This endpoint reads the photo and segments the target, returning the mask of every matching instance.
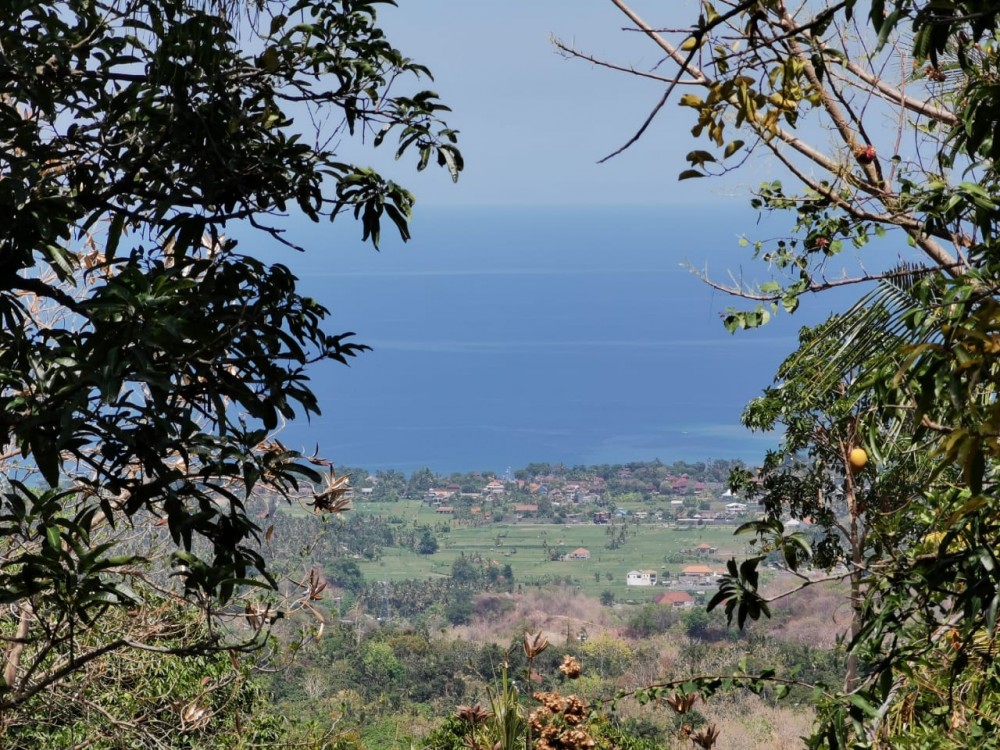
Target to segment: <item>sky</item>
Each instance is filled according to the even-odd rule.
[[[696,146],[689,132],[692,122],[691,111],[669,105],[639,143],[611,161],[600,165],[597,161],[622,145],[638,128],[663,92],[662,84],[602,68],[586,61],[566,59],[552,44],[553,35],[595,57],[648,70],[660,60],[653,44],[635,32],[622,30],[631,22],[608,0],[509,0],[489,3],[466,0],[399,0],[399,7],[382,9],[379,18],[391,41],[408,56],[428,66],[436,78],[428,84],[454,110],[447,119],[459,132],[467,169],[455,186],[437,169],[414,178],[411,161],[398,165],[399,180],[417,193],[418,205],[639,205],[734,200],[731,188],[703,181],[677,182],[676,176],[686,166],[683,155]],[[644,3],[656,9],[649,22],[687,25],[697,18],[698,4],[689,0],[672,0],[666,13],[662,3]]]
[[[651,290],[646,297],[622,291],[605,320],[577,307],[614,290],[612,282],[572,299],[531,324],[554,331],[545,351],[573,350],[598,334],[586,328],[615,320],[626,326],[605,336],[610,342],[629,339],[631,320],[650,326],[647,338],[660,348],[701,336],[666,365],[651,366],[640,356],[628,368],[619,350],[602,365],[559,374],[566,357],[524,385],[526,355],[489,358],[488,352],[518,345],[516,324],[525,320],[526,290],[555,268],[562,287],[571,288],[571,274],[600,268],[610,281],[645,264],[657,272],[639,276],[636,285],[679,272],[684,262],[726,278],[723,257],[745,261],[750,278],[767,277],[767,269],[738,252],[738,235],[756,232],[748,205],[751,187],[775,176],[765,159],[748,161],[728,184],[714,179],[678,181],[688,151],[704,147],[691,136],[692,110],[668,104],[638,144],[606,163],[597,163],[631,137],[663,94],[663,84],[562,56],[551,42],[552,35],[594,57],[647,71],[658,64],[657,48],[640,34],[623,29],[631,23],[609,0],[511,0],[489,3],[466,0],[398,0],[399,7],[383,6],[378,19],[394,46],[435,74],[426,84],[453,110],[445,119],[456,130],[467,167],[456,185],[442,168],[415,173],[416,154],[393,163],[391,145],[341,154],[344,159],[369,164],[415,193],[414,236],[405,249],[387,237],[379,254],[321,227],[299,227],[304,245],[317,251],[287,261],[319,301],[375,349],[344,373],[318,375],[316,382],[337,390],[316,429],[332,436],[325,446],[343,461],[371,467],[376,462],[413,469],[392,453],[389,438],[403,430],[413,437],[396,452],[402,456],[409,446],[430,451],[442,429],[455,439],[487,446],[492,455],[503,455],[504,446],[493,432],[463,432],[474,413],[511,412],[514,402],[487,404],[488,382],[517,390],[515,400],[529,416],[547,409],[546,423],[532,424],[530,416],[510,429],[568,430],[584,436],[589,428],[570,421],[585,411],[624,442],[614,460],[640,458],[628,424],[614,427],[599,408],[580,406],[611,398],[610,414],[643,414],[647,403],[666,408],[665,388],[680,402],[714,397],[697,367],[676,368],[677,361],[707,363],[706,346],[726,348],[710,372],[747,380],[722,428],[737,431],[741,406],[769,382],[775,367],[792,348],[804,315],[777,320],[766,332],[754,332],[751,356],[759,365],[748,380],[747,349],[734,349],[718,318],[728,300],[683,272],[682,284]],[[635,1],[636,11],[652,8],[649,23],[685,27],[696,20],[699,7],[693,0]],[[580,207],[598,207],[607,224],[584,236],[551,223]],[[502,218],[530,216],[522,208],[556,207],[536,235],[523,237]],[[517,283],[477,301],[462,291],[488,286],[496,267],[514,263]],[[422,453],[413,458],[435,467],[469,468]],[[688,380],[668,383],[656,377],[663,367],[682,371]],[[461,372],[468,392],[446,387]],[[604,453],[585,454],[594,461],[611,460],[604,436]],[[361,431],[375,435],[374,448],[364,449]],[[534,449],[527,460],[549,460],[543,449]],[[648,235],[626,217],[642,215]],[[711,241],[697,232],[709,216]],[[340,245],[334,264],[324,246]],[[472,222],[474,230],[467,237],[456,230]],[[668,414],[656,423],[666,429],[674,418]],[[413,406],[433,402],[429,415]],[[433,275],[458,269],[469,276]],[[447,342],[448,352],[436,351],[434,342]],[[827,313],[812,309],[813,322]],[[656,258],[631,257],[649,251]]]

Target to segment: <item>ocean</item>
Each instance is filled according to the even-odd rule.
[[[356,331],[356,340],[374,348],[347,367],[329,363],[312,369],[312,385],[321,400],[322,416],[290,423],[280,437],[288,446],[318,451],[337,465],[378,469],[503,472],[535,461],[576,465],[652,460],[740,459],[753,464],[779,439],[774,435],[752,435],[738,421],[744,405],[772,380],[777,364],[794,349],[798,327],[824,319],[844,296],[809,299],[794,316],[782,315],[760,330],[728,334],[719,316],[733,301],[697,279],[684,264],[706,269],[724,281],[728,272],[765,281],[767,272],[738,241],[742,232],[754,234],[756,214],[729,200],[715,206],[635,208],[418,207],[411,241],[405,245],[386,233],[380,253],[360,243],[360,227],[346,220],[331,224],[294,223],[288,235],[308,249],[305,253],[271,249],[265,255],[293,268],[305,292],[332,310],[330,331]]]

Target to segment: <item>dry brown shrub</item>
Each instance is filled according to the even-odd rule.
[[[450,630],[450,636],[476,643],[494,643],[505,645],[525,632],[541,632],[553,645],[566,642],[567,632],[573,637],[578,637],[584,630],[590,635],[613,630],[615,626],[612,614],[596,600],[579,594],[573,589],[555,588],[532,590],[519,594],[499,595],[493,594],[485,595],[496,601],[497,597],[509,598],[513,603],[513,609],[508,609],[501,618],[487,615],[495,607],[493,602],[481,608],[485,616],[474,615],[470,624],[455,627]]]
[[[693,709],[704,718],[706,725],[714,724],[721,731],[713,750],[801,750],[803,744],[802,737],[809,734],[813,721],[813,713],[808,709],[782,705],[769,705],[755,695],[730,693],[717,695],[706,701],[697,700]],[[616,708],[616,714],[620,720],[643,719],[662,727],[664,747],[688,750],[693,746],[668,726],[667,722],[673,715],[665,704],[657,705],[653,703],[642,706],[632,701],[621,701]]]
[[[720,729],[720,737],[712,750],[800,750],[803,746],[802,737],[809,734],[813,721],[813,714],[810,710],[781,705],[771,706],[750,693],[745,695],[719,696],[699,705],[699,711],[709,723],[713,723]]]
[[[497,601],[483,602],[482,613],[468,625],[452,628],[449,635],[472,642],[508,645],[528,632],[541,634],[557,647],[566,641],[567,628],[575,636],[584,628],[591,637],[603,636],[620,637],[615,613],[597,602],[570,589],[553,588],[516,594],[487,596],[505,599],[501,607]],[[713,750],[797,750],[802,747],[801,737],[809,733],[813,717],[809,710],[782,705],[770,706],[752,694],[717,695],[705,703],[699,702],[697,708],[708,723],[717,725],[721,733]],[[727,671],[747,651],[744,643],[719,644],[706,652],[698,663],[681,660],[685,639],[671,633],[630,643],[650,657],[639,660],[641,668],[633,667],[615,681],[615,687],[628,691],[670,676]],[[799,593],[781,604],[774,623],[756,623],[756,627],[765,627],[775,637],[814,645],[832,643],[834,634],[842,629],[844,611],[839,611],[844,590],[829,586],[817,586]],[[665,706],[641,706],[624,700],[616,710],[620,717],[646,718],[664,727],[665,747],[690,747],[690,742],[668,734]],[[757,643],[755,656],[768,660],[767,647]],[[499,607],[505,611],[502,617],[490,616]],[[589,684],[591,675],[585,674],[585,682]]]
[[[767,634],[779,640],[822,648],[833,648],[838,636],[844,634],[849,626],[850,617],[848,589],[839,581],[810,586],[775,602],[772,608],[773,617],[768,621],[762,621],[754,627],[762,627]],[[764,590],[764,596],[773,596],[783,591],[787,591],[795,585],[793,581],[783,579],[771,583]]]

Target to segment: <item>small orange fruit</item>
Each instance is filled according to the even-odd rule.
[[[868,456],[865,450],[861,448],[855,448],[850,451],[848,458],[851,468],[855,471],[859,471],[867,465],[868,460]]]

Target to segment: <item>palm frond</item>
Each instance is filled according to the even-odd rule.
[[[933,310],[927,310],[923,288],[926,280],[937,269],[911,264],[902,264],[847,311],[830,319],[811,333],[797,352],[790,356],[779,370],[779,379],[792,372],[807,376],[803,383],[804,394],[812,393],[818,400],[845,382],[854,382],[865,374],[900,362],[902,345],[917,343],[913,338],[912,320],[915,313],[933,314]]]

